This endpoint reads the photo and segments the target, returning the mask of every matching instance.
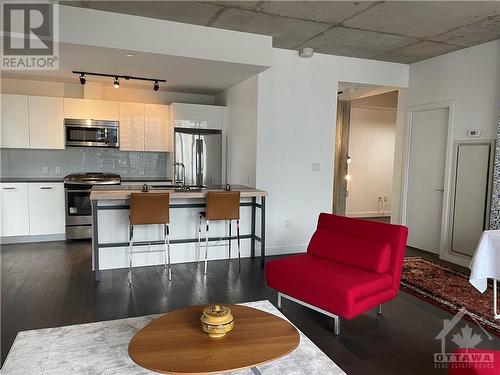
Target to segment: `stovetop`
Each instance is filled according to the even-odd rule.
[[[116,185],[121,183],[121,179],[120,175],[112,173],[99,173],[80,173],[67,175],[64,179],[64,184],[75,185]]]

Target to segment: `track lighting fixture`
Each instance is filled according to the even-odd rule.
[[[159,90],[160,82],[166,82],[166,80],[159,79],[155,78],[147,78],[131,76],[120,75],[112,74],[98,73],[78,71],[73,71],[74,74],[78,74],[80,82],[82,85],[86,83],[86,76],[94,76],[107,77],[114,78],[113,85],[115,88],[119,88],[120,84],[119,79],[132,80],[150,81],[154,83],[153,88],[154,92]]]

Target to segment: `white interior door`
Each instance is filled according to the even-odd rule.
[[[408,245],[419,249],[438,254],[440,249],[444,187],[444,180],[449,110],[445,108],[412,112],[411,126],[408,185],[406,218],[406,222],[409,229]]]

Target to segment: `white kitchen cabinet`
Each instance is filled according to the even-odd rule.
[[[29,235],[30,230],[29,223],[28,185],[27,183],[2,183],[0,192],[1,196],[1,236],[22,236]]]
[[[29,183],[29,226],[31,235],[39,235],[58,234],[65,233],[65,195],[63,183]]]
[[[226,107],[220,106],[206,105],[179,103],[171,103],[171,121],[174,127],[203,128],[218,129],[223,130],[225,127]]]
[[[144,151],[145,149],[144,129],[145,109],[145,105],[142,103],[128,103],[124,102],[119,104],[119,119],[120,123],[119,127],[120,139],[120,150],[127,151]]]
[[[29,127],[28,104],[28,96],[24,95],[20,95],[2,94],[1,99],[1,148],[29,148]]]
[[[29,130],[30,148],[41,149],[64,149],[63,108],[63,98],[53,97],[29,96]]]
[[[64,118],[81,119],[89,119],[100,120],[119,121],[119,106],[118,102],[102,100],[84,99],[64,98]]]
[[[169,111],[169,105],[145,104],[145,128],[144,132],[145,142],[144,151],[169,152],[173,151],[173,130],[170,124]]]

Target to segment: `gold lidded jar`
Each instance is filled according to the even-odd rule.
[[[231,311],[227,306],[217,305],[212,305],[205,308],[201,317],[201,326],[202,330],[210,336],[215,338],[224,336],[228,332],[232,330],[234,326],[233,316],[232,316]]]

